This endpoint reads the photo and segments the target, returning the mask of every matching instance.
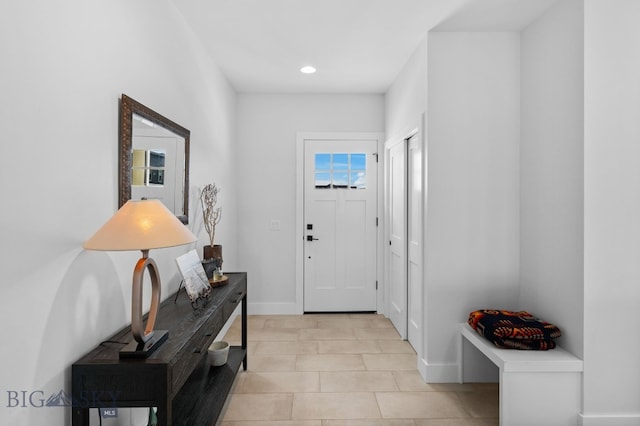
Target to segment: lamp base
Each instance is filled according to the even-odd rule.
[[[134,340],[121,349],[119,355],[120,359],[145,359],[166,341],[169,335],[167,330],[154,330],[154,333],[151,339],[144,343],[140,343]]]

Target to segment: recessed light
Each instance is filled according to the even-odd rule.
[[[311,74],[316,72],[316,68],[312,66],[305,66],[300,69],[300,72],[307,74]]]

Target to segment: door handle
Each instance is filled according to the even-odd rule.
[[[318,240],[318,238],[315,238],[311,235],[307,235],[306,238],[307,241],[311,241]]]

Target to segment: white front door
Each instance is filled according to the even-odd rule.
[[[377,310],[377,164],[377,140],[304,140],[304,312],[373,311]]]

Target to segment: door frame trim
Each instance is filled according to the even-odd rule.
[[[304,140],[376,140],[378,153],[377,196],[376,214],[379,219],[377,230],[376,264],[376,279],[381,285],[382,259],[383,219],[384,173],[381,172],[381,166],[384,162],[384,133],[378,132],[296,132],[296,224],[296,237],[295,249],[296,263],[295,306],[298,314],[303,314],[304,310],[304,181]],[[377,312],[381,311],[384,305],[383,292],[379,284],[377,295]]]

